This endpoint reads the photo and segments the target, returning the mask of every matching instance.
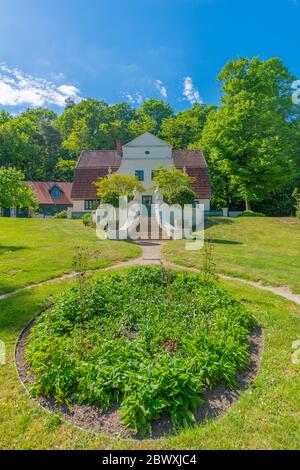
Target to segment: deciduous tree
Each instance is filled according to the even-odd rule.
[[[265,62],[255,58],[251,60],[245,59],[229,62],[224,68],[219,77],[222,84],[223,95],[221,108],[210,114],[203,130],[201,142],[209,162],[214,189],[221,190],[221,185],[214,184],[223,180],[227,184],[222,188],[244,200],[247,210],[251,210],[251,202],[265,199],[288,186],[295,177],[296,170],[293,158],[294,154],[293,139],[294,132],[291,123],[294,116],[294,111],[291,96],[291,85],[294,79],[280,59],[271,59]],[[219,197],[227,198],[228,194],[219,194]]]
[[[38,208],[38,202],[32,190],[32,188],[24,183],[24,174],[20,171],[13,168],[8,168],[0,167],[0,208],[21,207]]]

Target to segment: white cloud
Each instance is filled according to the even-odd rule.
[[[165,86],[163,84],[161,80],[156,80],[155,83],[155,85],[159,92],[162,97],[162,98],[166,99],[167,97],[167,90]]]
[[[4,63],[0,63],[0,105],[7,106],[32,106],[34,107],[50,105],[55,105],[60,107],[64,106],[66,97],[70,97],[76,102],[80,102],[79,90],[74,86],[65,84],[57,87],[53,82],[45,80],[46,79],[37,78],[25,73],[16,68],[9,67]]]
[[[144,102],[146,98],[144,96],[141,92],[137,92],[132,94],[126,93],[124,96],[130,104],[136,105],[140,105]]]
[[[60,85],[57,90],[63,94],[64,95],[70,97],[77,97],[79,93],[79,89],[74,86],[70,85]]]
[[[185,77],[183,80],[183,95],[185,99],[186,100],[191,104],[196,104],[194,103],[202,104],[203,102],[201,98],[198,90],[194,87],[193,82],[191,77]]]

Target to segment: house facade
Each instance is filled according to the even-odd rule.
[[[171,145],[149,133],[145,133],[130,142],[122,146],[118,143],[116,150],[100,151],[82,151],[76,166],[71,196],[73,203],[73,214],[79,216],[96,208],[99,202],[99,198],[96,193],[96,188],[94,184],[99,178],[104,177],[115,172],[128,175],[135,175],[145,188],[145,192],[139,195],[141,202],[146,205],[151,205],[154,200],[155,195],[152,189],[154,173],[159,164],[166,168],[172,165],[184,171],[194,179],[192,188],[196,195],[195,203],[204,204],[206,212],[210,210],[210,204],[211,192],[206,161],[201,150],[173,150]]]
[[[59,212],[72,208],[73,204],[71,199],[72,183],[62,182],[55,182],[25,181],[25,184],[31,187],[39,202],[39,206],[38,213],[42,216],[52,216]],[[30,216],[28,208],[15,208],[2,208],[2,216],[7,217],[12,217],[25,218]]]

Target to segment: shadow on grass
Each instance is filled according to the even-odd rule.
[[[211,243],[216,244],[233,245],[243,245],[243,243],[241,242],[229,240],[215,239],[210,239]]]
[[[15,252],[23,250],[29,248],[25,246],[6,246],[0,245],[0,255],[6,253],[11,252]]]
[[[234,221],[232,219],[223,217],[219,217],[217,218],[210,218],[205,220],[205,229],[215,226],[224,225],[230,225],[234,224]]]

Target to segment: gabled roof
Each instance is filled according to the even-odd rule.
[[[137,137],[123,146],[123,148],[132,147],[148,146],[161,147],[171,147],[171,145],[165,141],[148,132],[146,132],[141,135]]]
[[[110,167],[115,168],[119,168],[122,160],[122,156],[119,152],[112,150],[103,150],[99,151],[85,151],[81,152],[81,154],[77,163],[76,168],[106,168]]]
[[[83,151],[80,156],[75,171],[75,177],[72,192],[71,199],[97,199],[96,190],[94,183],[98,178],[108,175],[110,171],[115,172],[119,170],[122,160],[122,153],[115,150],[102,150],[98,151]],[[206,161],[201,150],[172,150],[172,159],[174,166],[180,169],[185,169],[187,173],[194,177],[193,189],[198,198],[206,199],[211,197],[211,192]],[[144,146],[167,147],[171,150],[171,145],[148,132],[146,132],[123,146],[125,154],[126,148]]]
[[[207,164],[202,151],[200,150],[172,150],[172,156],[174,164],[177,168],[182,168],[186,167],[195,168],[207,168]]]
[[[96,188],[93,183],[98,180],[99,177],[103,177],[109,175],[109,168],[113,172],[117,171],[120,166],[122,158],[114,152],[110,151],[101,151],[97,152],[82,152],[81,159],[75,170],[75,175],[73,187],[71,195],[72,199],[97,199]],[[172,155],[174,166],[180,169],[185,169],[187,173],[194,178],[192,187],[198,198],[209,199],[211,195],[207,165],[202,152],[193,150],[173,150]]]
[[[31,187],[38,200],[40,204],[69,205],[73,205],[71,197],[71,193],[73,184],[66,182],[51,182],[29,181],[25,181],[25,185],[26,184]],[[51,191],[55,186],[62,191],[60,199],[51,199]]]

